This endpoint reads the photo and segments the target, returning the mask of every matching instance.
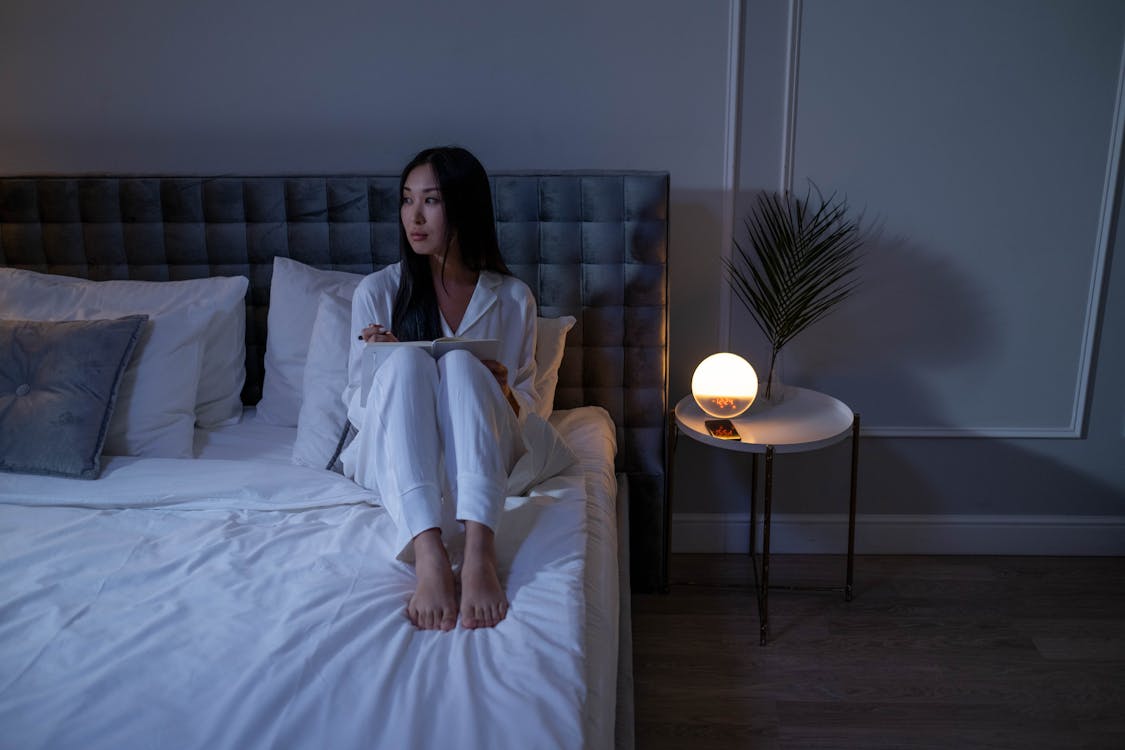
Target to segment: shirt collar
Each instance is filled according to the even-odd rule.
[[[458,329],[454,331],[454,335],[461,335],[472,327],[495,303],[498,297],[498,290],[504,280],[502,275],[493,271],[485,270],[480,272],[474,292]]]

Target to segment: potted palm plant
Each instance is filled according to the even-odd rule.
[[[778,354],[790,340],[826,315],[854,291],[857,281],[854,276],[859,264],[861,240],[858,220],[850,218],[847,202],[832,195],[827,198],[811,187],[802,198],[789,192],[760,194],[755,205],[744,219],[750,245],[746,249],[735,240],[736,257],[725,261],[727,277],[733,291],[765,336],[770,346],[768,372],[762,394],[766,401],[777,401],[781,396],[777,382]]]

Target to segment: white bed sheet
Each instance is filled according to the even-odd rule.
[[[256,408],[250,406],[244,410],[242,420],[237,424],[206,430],[195,430],[194,453],[197,458],[208,458],[264,461],[290,464],[298,428],[274,425],[258,420]]]
[[[414,583],[411,568],[394,560],[389,517],[363,489],[336,475],[290,464],[286,450],[295,431],[258,424],[254,419],[198,436],[196,460],[110,458],[97,482],[5,475],[0,484],[0,748],[396,748],[568,748],[613,746],[618,610],[613,427],[604,411],[588,407],[552,418],[578,455],[582,469],[543,483],[527,498],[509,498],[498,538],[498,553],[512,611],[496,629],[446,633],[415,631],[403,613]]]

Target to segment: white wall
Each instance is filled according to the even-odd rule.
[[[1118,177],[1123,118],[1119,102],[1125,34],[1125,4],[1115,1],[1070,3],[1047,0],[802,0],[751,0],[747,11],[739,206],[747,210],[757,190],[779,188],[788,172],[799,192],[813,179],[826,192],[838,191],[873,224],[860,291],[835,314],[796,339],[785,356],[786,379],[835,394],[861,412],[866,430],[861,459],[859,551],[979,551],[1125,554],[1125,314],[1125,272],[1112,264],[1122,208]],[[847,447],[778,462],[780,533],[774,540],[786,549],[843,549]],[[746,547],[746,507],[727,501],[679,517],[678,549]],[[736,301],[729,308],[732,348],[761,362],[764,342]],[[745,465],[723,481],[747,482]]]

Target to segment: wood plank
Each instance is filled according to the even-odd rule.
[[[634,664],[638,748],[820,748],[1125,747],[1125,558],[857,557],[857,599],[847,604],[839,594],[770,591],[771,643],[757,646],[758,623],[750,560],[746,555],[675,555],[670,595],[634,597]],[[775,580],[832,579],[843,571],[840,556],[776,556],[771,573]]]

